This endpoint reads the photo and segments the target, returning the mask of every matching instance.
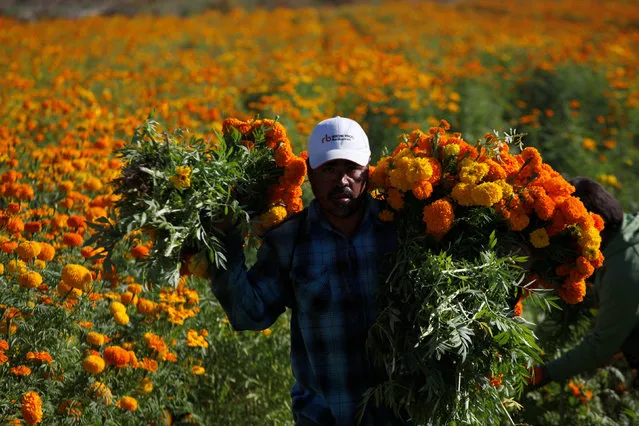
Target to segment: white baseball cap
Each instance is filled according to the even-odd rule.
[[[368,164],[370,159],[371,153],[368,138],[361,126],[354,120],[347,118],[338,116],[322,121],[316,125],[308,139],[308,145],[307,149],[310,166],[313,169],[328,161],[339,159],[343,159],[353,161],[359,165],[364,166]]]

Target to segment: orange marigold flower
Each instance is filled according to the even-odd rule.
[[[31,374],[31,370],[28,366],[24,365],[20,365],[15,367],[10,368],[11,373],[17,376],[28,376]]]
[[[149,246],[145,245],[135,245],[137,246],[133,246],[130,250],[130,253],[133,258],[139,259],[143,259],[148,257],[150,252]]]
[[[404,201],[403,194],[395,188],[389,188],[387,196],[387,201],[390,206],[396,211],[400,211],[404,206]]]
[[[144,315],[151,315],[155,312],[157,304],[153,301],[148,299],[143,298],[140,298],[137,304],[137,308],[138,312]]]
[[[28,360],[36,360],[41,362],[45,362],[51,364],[53,360],[50,354],[46,351],[42,351],[40,352],[28,352],[26,358]]]
[[[25,232],[33,234],[38,232],[42,230],[42,226],[41,222],[36,221],[32,221],[30,222],[25,223]]]
[[[577,268],[580,274],[584,276],[586,278],[591,276],[594,272],[594,268],[590,261],[588,261],[585,257],[581,256],[577,258],[576,263]]]
[[[40,242],[40,251],[37,257],[40,260],[46,261],[47,262],[52,260],[55,256],[55,248],[50,244],[46,242]]]
[[[566,303],[571,304],[575,304],[581,302],[586,293],[586,283],[582,280],[577,282],[569,281],[563,284],[561,288],[558,289],[558,294]]]
[[[391,222],[394,218],[394,213],[391,211],[387,209],[381,210],[378,216],[379,219],[384,222]]]
[[[67,218],[67,225],[72,228],[76,229],[82,227],[86,227],[86,224],[85,217],[83,216],[72,215]]]
[[[43,417],[42,405],[42,401],[38,393],[34,392],[28,392],[23,395],[21,402],[21,410],[22,416],[26,423],[30,425],[33,425],[41,422]]]
[[[530,221],[529,216],[524,213],[520,212],[513,212],[508,220],[513,231],[521,231],[527,227]]]
[[[20,233],[24,231],[24,223],[21,218],[16,217],[12,217],[7,221],[6,228],[8,232],[13,234],[18,233]]]
[[[130,355],[127,350],[119,346],[110,346],[105,348],[103,356],[107,363],[116,367],[120,368],[124,367],[128,365],[130,361]]]
[[[306,174],[306,162],[300,158],[294,158],[285,166],[284,176],[280,177],[281,182],[285,185],[299,186],[303,184]]]
[[[277,165],[280,167],[285,167],[291,160],[294,156],[290,144],[280,144],[280,146],[276,149],[274,157]]]
[[[74,247],[78,247],[83,245],[84,239],[80,234],[74,233],[65,233],[63,236],[63,244],[69,246]]]
[[[117,407],[122,409],[126,411],[131,411],[131,412],[136,410],[138,406],[138,401],[134,398],[129,396],[125,396],[120,399],[116,404]]]
[[[13,241],[5,241],[0,245],[0,249],[5,253],[7,254],[11,254],[15,252],[19,245],[17,242]]]
[[[423,212],[423,220],[426,224],[426,232],[437,237],[441,237],[449,231],[454,221],[454,213],[452,204],[448,201],[443,199],[440,199],[424,207]]]
[[[490,376],[489,381],[490,385],[494,387],[498,387],[502,385],[502,378],[503,374],[500,374],[499,377]]]
[[[19,213],[21,209],[21,205],[20,204],[15,202],[12,202],[8,204],[6,209],[9,214],[15,214]]]
[[[604,228],[604,222],[603,218],[599,215],[595,213],[590,212],[590,214],[593,220],[593,225],[597,231],[601,232]]]
[[[551,220],[551,224],[546,228],[548,235],[552,237],[553,236],[561,232],[566,229],[566,225],[563,213],[559,210],[555,210]]]
[[[151,372],[155,372],[158,368],[158,364],[156,360],[145,357],[144,357],[141,362],[139,366],[141,368],[147,371]]]
[[[412,193],[417,199],[424,200],[428,199],[432,194],[433,190],[433,186],[430,182],[426,181],[419,184],[411,189]]]
[[[513,309],[513,312],[515,316],[521,316],[523,312],[523,304],[521,300],[518,300]]]
[[[563,213],[564,219],[567,224],[574,224],[578,222],[580,218],[588,214],[588,212],[582,202],[577,198],[571,196],[566,199],[559,207],[562,213]]]

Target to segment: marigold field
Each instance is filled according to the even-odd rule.
[[[292,424],[288,392],[293,380],[289,366],[287,316],[265,331],[234,333],[204,278],[184,275],[177,286],[142,280],[135,259],[145,253],[129,252],[126,267],[104,271],[92,248],[83,244],[91,235],[90,222],[111,214],[116,198],[108,183],[119,175],[122,164],[113,152],[132,138],[135,128],[151,113],[169,128],[182,127],[207,140],[222,129],[223,118],[280,118],[297,155],[316,122],[337,114],[358,120],[369,134],[375,163],[403,132],[437,125],[444,119],[468,141],[481,137],[489,130],[525,132],[524,145],[536,147],[548,164],[568,178],[583,174],[597,179],[631,211],[639,210],[639,10],[635,1],[547,0],[532,2],[476,0],[449,2],[395,2],[315,8],[209,11],[186,17],[142,15],[40,20],[28,23],[0,16],[0,194],[0,424],[204,424],[237,425]],[[563,409],[590,413],[594,425],[602,409],[579,381],[571,382],[572,400],[560,388],[548,396],[567,401]],[[611,390],[621,398],[633,397],[626,387]],[[312,196],[306,187],[304,202]]]

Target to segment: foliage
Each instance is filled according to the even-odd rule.
[[[380,219],[397,222],[399,247],[389,260],[379,298],[380,311],[370,333],[369,350],[376,362],[384,367],[388,380],[367,393],[367,399],[390,406],[399,415],[406,415],[418,423],[445,424],[452,422],[487,424],[509,416],[507,407],[520,395],[529,377],[528,368],[539,359],[540,349],[528,323],[521,318],[521,300],[539,288],[557,289],[561,298],[570,304],[581,302],[585,294],[585,280],[601,265],[599,230],[595,228],[596,218],[571,194],[575,189],[543,162],[535,150],[526,147],[519,156],[509,154],[511,145],[521,144],[521,135],[507,133],[502,141],[496,134],[488,134],[473,146],[462,140],[459,134],[448,135],[449,124],[442,120],[442,127],[431,128],[426,135],[418,130],[406,135],[390,156],[383,157],[372,172],[373,195],[385,200],[387,208],[380,213]],[[538,306],[546,310],[556,305],[551,298],[533,297]],[[554,272],[559,266],[574,271],[569,279]],[[578,273],[576,264],[588,264],[588,270]],[[516,264],[527,261],[527,255],[536,261],[527,263],[525,269]],[[531,279],[530,270],[540,273]]]
[[[115,218],[99,218],[90,226],[96,231],[86,243],[103,249],[106,260],[104,267],[109,270],[118,244],[129,244],[132,255],[140,260],[139,265],[146,273],[145,278],[153,282],[168,282],[177,285],[183,261],[192,271],[205,269],[199,263],[206,264],[208,259],[218,268],[224,268],[226,260],[219,227],[222,222],[232,220],[247,237],[247,244],[254,247],[262,231],[302,208],[300,185],[304,182],[305,168],[304,161],[294,156],[282,125],[271,120],[250,122],[228,119],[222,135],[217,135],[216,141],[207,143],[192,137],[187,141],[188,130],[178,129],[171,133],[160,133],[157,122],[149,120],[137,128],[130,143],[116,153],[124,163],[121,176],[114,180],[114,194],[121,196],[115,204]],[[183,259],[187,256],[194,256],[195,260]]]

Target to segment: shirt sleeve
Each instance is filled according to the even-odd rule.
[[[580,373],[596,369],[608,363],[615,352],[619,351],[622,345],[636,325],[636,317],[639,304],[638,265],[636,260],[632,257],[624,259],[623,253],[617,262],[609,264],[599,288],[599,310],[597,315],[595,328],[580,344],[559,358],[549,362],[546,366],[551,379],[561,381]]]
[[[227,268],[216,271],[213,275],[211,283],[211,289],[225,311],[232,326],[237,330],[262,330],[271,326],[290,304],[291,291],[287,273],[283,273],[277,249],[266,236],[258,251],[257,261],[251,269],[247,270],[242,244],[242,238],[238,231],[232,231],[222,240],[227,250]]]

